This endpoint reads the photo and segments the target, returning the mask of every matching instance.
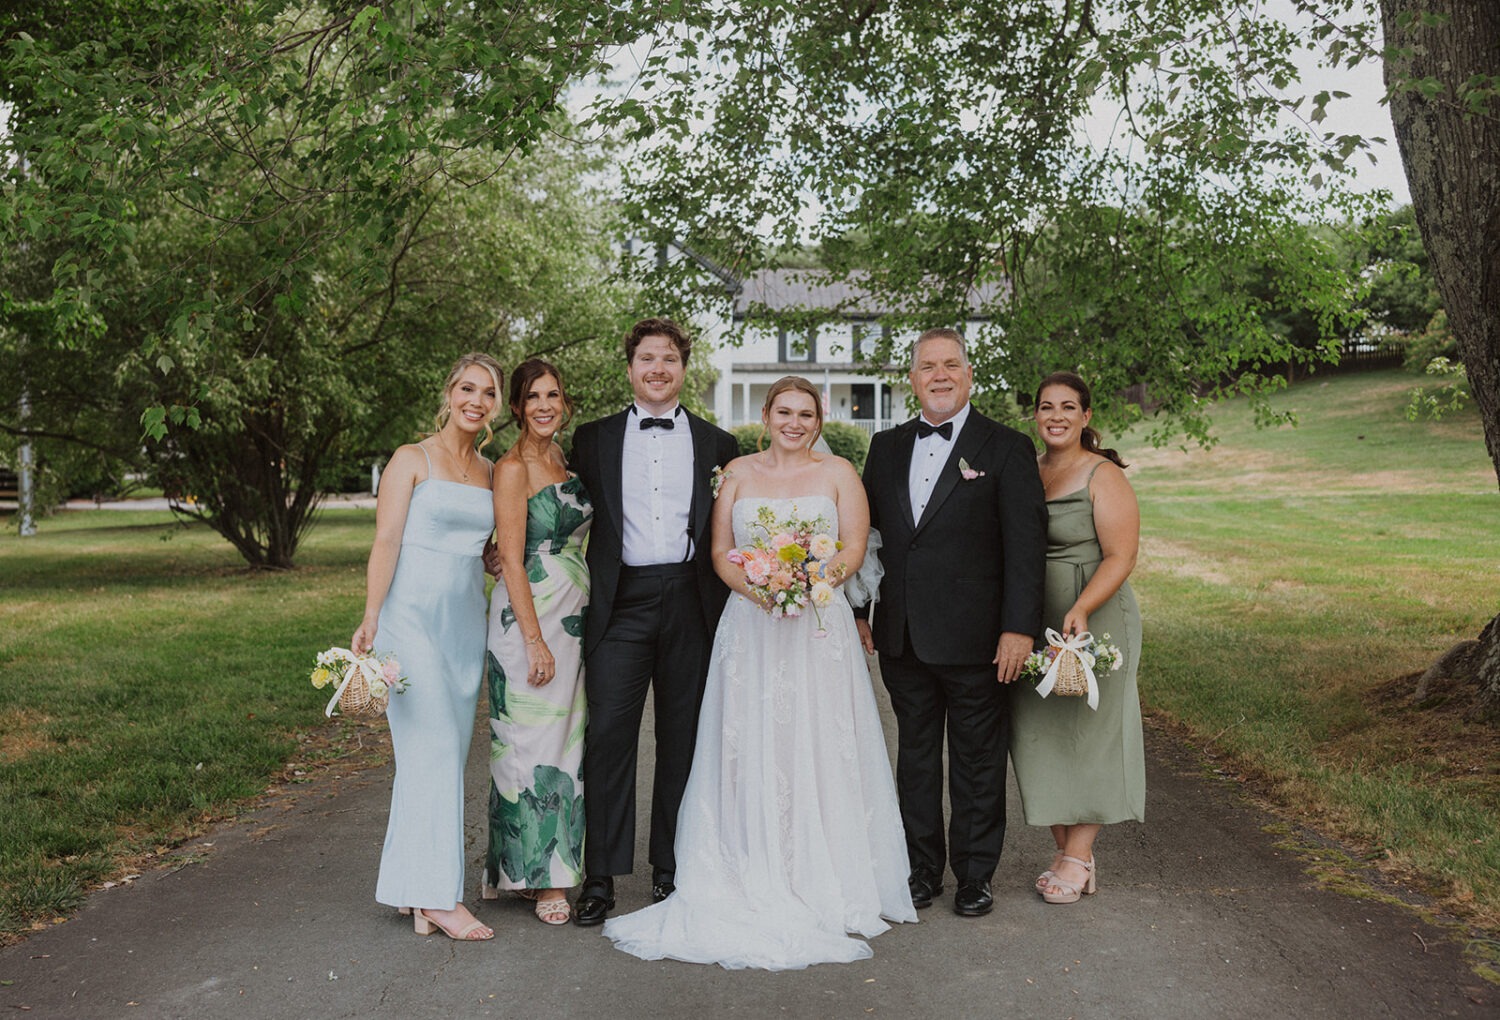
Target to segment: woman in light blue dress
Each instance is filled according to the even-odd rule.
[[[455,940],[474,941],[493,938],[493,931],[476,920],[461,900],[464,882],[463,777],[484,665],[486,629],[482,551],[494,525],[489,463],[476,449],[489,441],[501,387],[502,368],[489,355],[475,353],[459,358],[445,383],[436,433],[415,444],[399,447],[381,478],[376,515],[376,535],[368,564],[366,612],[350,643],[355,653],[395,654],[411,684],[404,693],[393,696],[387,713],[396,767],[390,814],[375,899],[413,915],[416,933],[426,935],[436,927]]]

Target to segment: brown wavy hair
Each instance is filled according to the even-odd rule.
[[[1041,381],[1036,390],[1033,401],[1033,408],[1039,404],[1042,391],[1049,386],[1062,385],[1075,392],[1082,410],[1089,411],[1092,405],[1091,390],[1085,381],[1075,373],[1064,371],[1058,371],[1050,374]],[[1081,444],[1084,450],[1104,457],[1123,469],[1128,467],[1117,450],[1110,448],[1103,448],[1100,434],[1090,425],[1085,425],[1082,431]]]
[[[684,329],[670,319],[656,317],[644,319],[635,323],[627,333],[624,340],[624,347],[627,363],[631,363],[640,344],[646,337],[657,335],[666,337],[677,350],[682,360],[683,368],[688,365],[692,344],[692,340]]]
[[[509,395],[509,407],[514,421],[523,434],[528,428],[524,415],[524,402],[531,387],[537,380],[550,376],[557,382],[566,414],[565,421],[558,427],[558,434],[569,425],[575,413],[575,404],[568,394],[560,369],[544,359],[535,356],[523,362],[512,371]]]

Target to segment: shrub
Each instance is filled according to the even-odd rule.
[[[730,431],[738,443],[740,456],[749,455],[757,452],[759,439],[762,433],[763,426],[757,423],[734,426]]]
[[[1430,320],[1425,330],[1406,335],[1399,340],[1405,349],[1404,364],[1409,371],[1425,372],[1433,359],[1441,357],[1456,361],[1459,357],[1456,341],[1448,327],[1446,313],[1440,309]]]
[[[870,443],[870,437],[864,430],[847,422],[829,421],[824,424],[823,436],[833,453],[850,461],[856,470],[862,472]]]

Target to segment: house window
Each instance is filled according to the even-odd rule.
[[[783,328],[779,332],[780,360],[784,362],[811,362],[815,360],[816,329],[804,331],[790,331]]]
[[[859,361],[870,360],[876,356],[878,351],[881,329],[878,325],[866,323],[852,325],[852,336],[853,360]]]
[[[850,384],[850,417],[854,420],[871,420],[876,418],[875,395],[875,388],[873,384]]]

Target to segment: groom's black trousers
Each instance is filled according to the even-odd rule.
[[[879,657],[882,679],[889,693],[898,728],[897,787],[911,868],[926,866],[941,876],[944,862],[943,811],[943,750],[946,726],[950,811],[947,856],[957,883],[989,881],[997,867],[1005,830],[1006,778],[1010,728],[1009,691],[996,680],[996,665],[930,665],[908,655]]]
[[[654,867],[675,873],[674,844],[678,812],[689,773],[712,638],[704,619],[695,563],[622,568],[607,629],[586,660],[585,687],[589,714],[584,757],[585,842],[584,865],[590,878],[631,873],[636,827],[636,783],[638,739],[648,688],[652,689],[656,742],[649,857]]]

